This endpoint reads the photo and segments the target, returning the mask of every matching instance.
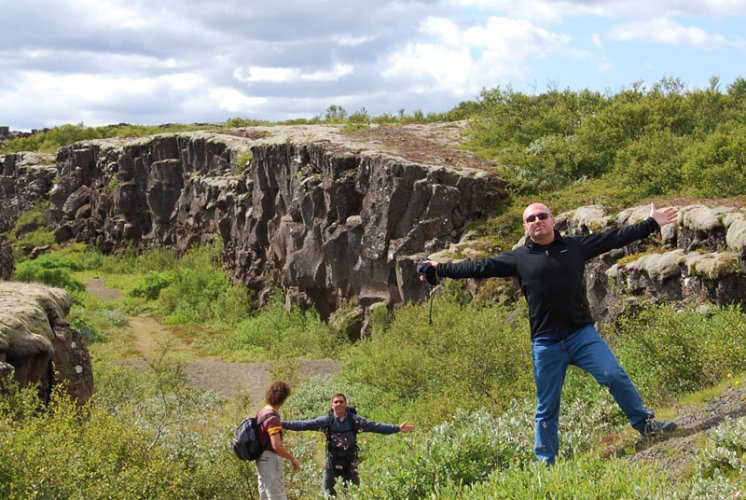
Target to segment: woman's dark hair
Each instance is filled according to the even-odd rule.
[[[275,381],[265,390],[265,398],[267,403],[273,406],[282,405],[290,394],[291,390],[288,384],[282,381]]]

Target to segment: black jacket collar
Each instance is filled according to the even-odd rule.
[[[540,245],[544,247],[558,243],[564,243],[564,240],[560,233],[555,228],[554,233],[554,240],[548,245]],[[536,250],[539,245],[530,238],[531,237],[526,236],[525,245],[530,251]]]

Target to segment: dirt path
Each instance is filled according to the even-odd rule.
[[[644,462],[652,464],[664,471],[672,478],[686,477],[704,441],[703,437],[709,429],[716,427],[727,418],[735,419],[746,415],[746,387],[730,387],[721,394],[707,401],[703,409],[693,406],[683,406],[676,408],[676,416],[672,419],[677,425],[677,429],[649,443],[641,443],[637,448],[635,454],[628,457],[631,462]]]
[[[103,300],[113,300],[121,298],[124,294],[120,290],[107,287],[104,280],[97,277],[93,277],[86,282],[86,287],[89,294],[100,298]]]
[[[140,356],[147,357],[161,353],[165,348],[170,356],[187,357],[200,357],[201,353],[191,343],[175,333],[172,328],[162,324],[156,319],[151,317],[131,316],[129,319],[129,325],[133,339],[133,347]]]
[[[182,333],[176,328],[163,324],[154,317],[130,316],[129,325],[132,336],[130,354],[126,359],[127,363],[144,369],[149,359],[161,355],[166,348],[168,356],[182,360],[187,369],[187,383],[194,387],[213,391],[226,397],[230,397],[240,394],[249,396],[254,403],[259,404],[263,397],[264,388],[270,383],[271,363],[266,362],[244,363],[226,362],[206,355],[193,345],[189,336]],[[339,371],[339,363],[333,360],[323,359],[302,361],[297,372],[302,376],[311,376],[319,374],[331,374]],[[113,300],[122,297],[121,291],[106,287],[104,281],[99,278],[92,278],[87,283],[87,289],[89,293],[105,300]]]

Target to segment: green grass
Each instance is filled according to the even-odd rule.
[[[407,305],[392,312],[382,309],[374,315],[372,337],[350,346],[312,314],[285,310],[279,296],[268,307],[232,324],[211,316],[217,298],[231,289],[220,279],[213,249],[203,248],[180,261],[167,252],[104,256],[78,246],[53,254],[58,259],[80,262],[81,268],[70,275],[83,282],[95,276],[124,292],[137,289],[154,270],[182,273],[174,292],[211,303],[209,307],[194,303],[195,311],[208,311],[204,322],[173,322],[174,335],[212,346],[211,355],[229,359],[278,361],[274,374],[292,380],[294,393],[283,411],[290,418],[311,418],[327,412],[329,395],[343,391],[366,417],[385,422],[411,421],[419,428],[414,435],[361,436],[363,487],[349,492],[352,498],[565,498],[611,496],[618,498],[657,497],[744,489],[739,461],[733,461],[744,445],[739,422],[726,423],[722,431],[701,438],[694,444],[702,449],[687,468],[689,476],[672,479],[621,458],[636,453],[637,437],[607,393],[586,374],[570,369],[563,394],[560,459],[553,469],[537,469],[532,451],[533,389],[524,305],[513,309],[473,304],[455,281],[435,300],[433,324],[429,325],[426,305]],[[247,496],[256,488],[253,469],[235,461],[225,443],[241,417],[258,409],[248,404],[246,394],[222,402],[185,385],[183,362],[196,358],[164,354],[147,370],[132,371],[116,362],[129,354],[127,317],[138,312],[163,315],[160,298],[126,296],[107,302],[81,292],[69,320],[86,335],[94,355],[97,390],[75,439],[69,438],[74,419],[66,406],[57,407],[44,428],[55,451],[21,445],[21,440],[40,430],[33,412],[9,420],[7,396],[0,397],[0,438],[9,458],[0,465],[0,493],[36,498],[29,470],[54,482],[50,496],[110,495],[112,487],[136,495],[146,487],[166,498],[224,498],[242,491]],[[655,406],[658,417],[676,416],[682,405],[705,401],[729,386],[738,387],[746,382],[741,353],[743,316],[739,310],[724,308],[705,318],[692,311],[675,311],[666,307],[652,307],[617,323],[611,337],[622,363],[648,399],[662,403]],[[287,476],[289,490],[297,498],[311,498],[318,494],[323,443],[314,433],[290,433],[287,445],[304,461],[303,471]],[[342,373],[304,381],[293,358],[328,356],[343,359]],[[655,368],[661,365],[677,375],[675,391],[661,382],[671,375]],[[126,487],[115,476],[114,462],[125,468]],[[61,461],[81,472],[67,476],[55,464]],[[102,442],[109,449],[95,453],[75,453],[77,449],[98,449]],[[167,431],[156,439],[158,424],[165,417]],[[651,349],[651,342],[663,342],[668,350]],[[197,275],[213,276],[206,281],[193,281]],[[155,476],[169,483],[153,486]],[[98,473],[91,472],[91,463],[99,464]],[[195,295],[194,286],[208,292]]]
[[[14,153],[24,151],[35,151],[49,153],[56,153],[57,149],[79,141],[110,138],[116,137],[123,138],[148,136],[163,133],[183,132],[210,129],[217,130],[217,126],[172,124],[161,126],[123,125],[115,125],[96,127],[87,127],[81,123],[76,125],[68,124],[57,126],[45,131],[34,134],[28,137],[21,137],[12,139],[6,142],[0,150],[0,154]]]

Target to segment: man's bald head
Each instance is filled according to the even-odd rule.
[[[527,206],[523,213],[523,217],[524,223],[527,216],[533,213],[548,213],[551,217],[551,211],[545,204],[536,202],[531,204]]]
[[[545,245],[551,243],[554,239],[554,219],[549,208],[544,203],[532,203],[524,210],[523,217],[523,222],[524,228],[529,237],[536,243]]]

